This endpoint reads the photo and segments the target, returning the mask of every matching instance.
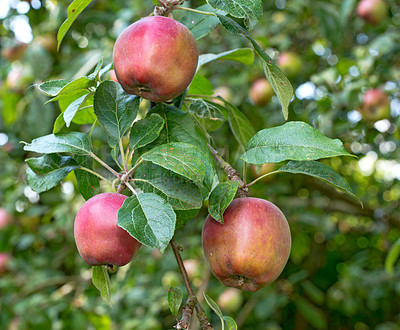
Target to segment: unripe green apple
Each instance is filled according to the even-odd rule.
[[[180,285],[181,280],[180,276],[177,272],[173,271],[167,271],[162,277],[161,281],[164,288],[176,287]]]
[[[363,102],[359,110],[363,117],[367,120],[376,121],[390,117],[390,102],[388,97],[382,90],[375,88],[373,89],[367,90],[363,96]]]
[[[271,99],[274,94],[272,87],[268,81],[268,80],[264,78],[260,78],[253,82],[249,92],[249,97],[252,102],[256,105],[259,106],[263,106],[267,104]]]
[[[218,298],[217,303],[222,309],[223,310],[229,313],[236,312],[241,306],[243,302],[242,292],[240,290],[233,288],[227,288]]]
[[[11,220],[11,218],[9,214],[4,208],[0,208],[0,230],[10,224]]]
[[[247,197],[233,200],[223,214],[224,223],[216,222],[209,214],[204,223],[202,234],[202,242],[204,254],[212,272],[224,285],[250,291],[257,291],[274,281],[281,273],[287,262],[290,253],[291,243],[290,229],[284,214],[272,203],[266,200],[258,198]]]
[[[279,55],[276,63],[277,63],[278,66],[287,76],[292,77],[296,76],[300,71],[302,66],[302,61],[300,57],[297,53],[289,51],[288,52],[284,52]]]
[[[110,265],[123,266],[130,262],[141,245],[138,241],[131,236],[127,231],[117,225],[117,213],[127,196],[116,193],[101,193],[91,198],[84,203],[76,215],[74,226],[74,232],[75,240],[79,253],[86,263],[93,266],[100,265]]]
[[[182,24],[171,18],[160,16],[152,16],[143,18],[127,27],[119,36],[114,46],[113,59],[114,68],[118,81],[126,92],[130,94],[135,94],[154,102],[160,102],[170,100],[183,93],[191,82],[197,69],[198,59],[198,50],[196,41],[189,29]]]
[[[368,23],[372,25],[377,25],[381,23],[387,16],[388,12],[388,6],[385,0],[361,0],[358,5],[357,10],[357,15]]]
[[[10,254],[5,252],[1,252],[0,255],[0,274],[3,274],[7,272],[8,270],[8,264],[11,258],[11,256]]]

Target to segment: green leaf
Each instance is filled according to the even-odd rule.
[[[108,80],[101,83],[96,90],[94,101],[94,110],[99,122],[102,125],[109,135],[119,141],[124,135],[132,124],[136,117],[139,109],[140,98],[135,95],[130,95],[124,92],[120,84]]]
[[[218,9],[234,17],[239,18],[244,18],[244,22],[247,28],[250,30],[254,27],[262,16],[263,12],[261,0],[255,0],[251,1],[247,0],[206,0],[213,8]]]
[[[93,266],[92,269],[92,281],[94,285],[100,292],[102,298],[111,306],[111,289],[110,280],[106,266]]]
[[[99,193],[100,187],[99,180],[97,176],[84,170],[78,169],[74,171],[76,177],[79,191],[83,197],[87,200],[92,197]],[[93,170],[93,159],[89,157],[85,156],[75,156],[74,159],[81,165],[86,168]]]
[[[203,295],[206,302],[209,306],[217,315],[220,319],[222,327],[222,330],[224,330],[224,318],[222,313],[217,303],[204,292],[203,291]]]
[[[148,193],[154,193],[160,196],[168,202],[173,208],[177,216],[176,229],[180,228],[193,218],[201,207],[203,199],[202,191],[205,190],[204,198],[208,196],[209,192],[202,186],[189,181],[182,177],[177,175],[170,171],[152,163],[144,162],[135,170],[134,176],[135,182],[142,191]]]
[[[176,317],[178,313],[183,299],[183,293],[181,289],[176,287],[168,289],[167,298],[168,303],[171,313]]]
[[[196,40],[200,39],[208,34],[215,29],[215,28],[219,23],[218,17],[192,12],[187,12],[180,21],[183,24],[191,31]],[[222,16],[224,13],[220,11],[214,9],[209,5],[207,4],[196,8],[197,10],[205,12],[219,12]]]
[[[43,83],[38,86],[38,88],[41,92],[47,96],[52,97],[54,97],[71,81],[67,80],[51,80]]]
[[[130,143],[129,145],[131,150],[143,147],[151,143],[156,139],[157,139],[164,125],[164,119],[160,115],[156,114],[151,114],[151,115],[134,123],[130,133]]]
[[[235,49],[224,52],[217,54],[203,54],[199,56],[198,68],[207,63],[217,60],[230,60],[246,64],[247,65],[252,65],[254,61],[254,54],[251,48],[240,48],[239,49]]]
[[[207,196],[212,187],[214,176],[213,157],[210,152],[206,141],[203,135],[198,130],[195,123],[189,114],[174,107],[166,105],[162,103],[150,110],[153,113],[158,113],[161,117],[165,119],[165,124],[163,129],[160,134],[159,138],[153,144],[159,145],[171,142],[184,142],[196,146],[201,152],[201,158],[205,167],[205,178],[203,183],[208,191],[204,193]]]
[[[202,183],[205,176],[205,166],[201,159],[201,153],[195,146],[185,143],[174,142],[159,146],[152,149],[148,152],[142,155],[142,159],[152,162],[186,178],[195,182]]]
[[[339,20],[342,27],[344,27],[346,24],[351,14],[354,12],[356,3],[357,3],[357,0],[345,0],[341,2],[340,13],[340,15]]]
[[[400,237],[393,245],[390,249],[386,257],[385,262],[385,268],[388,274],[393,275],[394,271],[394,265],[399,257],[400,255]]]
[[[69,94],[62,96],[58,101],[60,109],[63,114],[64,119],[64,112],[66,112],[72,103],[76,101],[80,97],[86,96],[84,100],[79,108],[79,110],[85,107],[84,111],[78,111],[70,114],[73,115],[72,122],[81,125],[90,124],[94,123],[97,118],[94,113],[93,104],[93,97],[94,93],[90,92],[89,94],[87,89],[79,89],[81,90],[76,90]],[[67,115],[68,120],[69,115]],[[70,111],[74,109],[68,110]],[[65,125],[65,119],[64,122]]]
[[[105,73],[109,72],[113,65],[112,61],[111,63],[108,64],[103,68],[99,71],[98,76],[100,79]]]
[[[208,132],[214,131],[220,127],[226,120],[225,114],[221,111],[221,109],[225,110],[221,105],[200,99],[197,99],[189,105],[188,112],[193,116],[195,116],[197,122],[201,123],[201,128],[206,130],[205,134],[208,134]],[[226,114],[228,117],[228,112]]]
[[[94,196],[98,194],[100,190],[100,186],[98,178],[94,175],[84,170],[82,170],[78,169],[74,171],[77,181],[78,185],[78,189],[81,194],[84,198],[86,200],[87,200]]]
[[[196,74],[189,87],[188,93],[186,94],[197,95],[212,95],[213,93],[213,87],[209,80],[203,76]]]
[[[80,92],[81,93],[87,94],[89,92],[89,88],[91,87],[95,87],[96,85],[96,81],[87,77],[84,76],[69,82],[60,89],[59,89],[57,93],[52,95],[50,95],[54,97],[46,103],[52,102],[71,96],[76,94]],[[57,91],[54,87],[53,89],[53,93]]]
[[[101,75],[101,69],[103,64],[104,58],[105,57],[101,57],[96,66],[93,72],[89,76],[90,79],[99,79]]]
[[[300,296],[299,296],[294,300],[295,304],[298,311],[304,318],[306,320],[310,323],[311,326],[317,329],[327,329],[327,319],[323,311],[312,304],[307,300]]]
[[[323,304],[325,300],[325,293],[313,283],[309,280],[301,281],[301,285],[304,291],[309,298],[315,303],[319,305]]]
[[[284,74],[272,61],[272,60],[264,51],[255,41],[250,35],[247,30],[243,28],[233,20],[227,17],[216,14],[225,29],[235,35],[244,37],[248,39],[252,45],[254,49],[263,61],[263,65],[265,74],[267,79],[280,100],[281,105],[283,114],[285,119],[288,120],[288,107],[291,100],[293,96],[293,89],[289,81]]]
[[[63,134],[51,134],[34,139],[31,143],[24,146],[24,151],[31,151],[39,153],[48,154],[56,153],[69,152],[79,155],[86,155],[90,154],[90,144],[87,135],[83,133],[79,132],[71,132]]]
[[[174,210],[180,210],[199,209],[202,205],[202,196],[197,185],[190,181],[186,181],[184,178],[175,176],[159,176],[146,179],[139,179],[143,181],[136,181],[143,192],[154,193],[160,196],[172,206]]]
[[[255,133],[255,129],[247,118],[239,109],[230,103],[224,100],[226,106],[229,111],[228,118],[228,122],[232,132],[236,139],[239,144],[245,146],[250,139]]]
[[[250,139],[246,146],[246,151],[240,158],[249,163],[256,164],[276,163],[286,160],[314,160],[322,158],[341,156],[351,156],[344,148],[342,142],[338,139],[331,139],[325,136],[316,129],[309,125],[303,122],[297,122],[293,121],[277,127],[265,129],[260,131]]]
[[[26,162],[29,167],[27,170],[27,178],[29,186],[36,192],[39,193],[46,191],[54,187],[59,183],[72,171],[80,167],[71,157],[65,156],[60,156],[56,154],[50,154],[40,157],[27,159]]]
[[[285,165],[274,172],[286,172],[296,174],[302,174],[311,176],[319,179],[331,185],[340,190],[345,192],[351,196],[356,199],[362,204],[361,200],[353,193],[351,188],[349,185],[337,172],[327,165],[324,164],[317,161],[290,161]]]
[[[69,5],[68,10],[68,16],[67,18],[60,27],[57,36],[58,43],[57,45],[57,49],[59,49],[61,43],[65,35],[71,26],[72,24],[81,12],[90,4],[92,0],[75,0]]]
[[[59,114],[54,123],[53,132],[53,134],[56,134],[60,132],[65,125],[65,123],[63,113]]]
[[[192,114],[199,118],[203,119],[207,119],[215,121],[225,121],[225,117],[222,113],[218,107],[213,104],[202,99],[196,99],[195,101],[190,104],[188,111]]]
[[[81,96],[71,103],[63,113],[63,115],[64,121],[67,127],[69,127],[72,120],[77,112],[82,108],[86,101],[91,95],[91,93],[88,93]]]
[[[118,218],[117,222],[119,226],[128,231],[130,235],[143,244],[150,247],[158,248],[163,252],[168,245],[174,234],[176,221],[176,216],[171,206],[166,201],[156,194],[148,193],[143,193],[127,198],[124,202],[122,206],[118,211]]]
[[[224,316],[223,318],[227,326],[227,329],[230,330],[237,330],[238,328],[236,323],[234,319],[228,316]]]
[[[278,67],[273,64],[269,62],[262,62],[265,74],[268,81],[270,82],[271,86],[278,97],[280,101],[284,118],[286,121],[288,118],[289,112],[288,108],[290,103],[293,96],[293,90],[292,86],[290,82],[284,74]]]
[[[228,181],[229,182],[224,182],[217,185],[212,191],[209,198],[209,203],[208,210],[210,215],[217,221],[223,223],[223,214],[226,208],[227,208],[234,198],[238,188],[238,182]]]
[[[111,155],[115,163],[119,165],[120,167],[120,164],[118,158],[120,151],[119,141],[115,140],[113,137],[109,136],[107,138],[108,145],[110,146],[111,150]]]

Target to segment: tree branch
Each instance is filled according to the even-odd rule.
[[[240,197],[247,197],[248,193],[248,189],[244,182],[240,177],[238,172],[231,165],[225,161],[219,153],[219,152],[214,149],[209,143],[208,145],[209,149],[217,163],[226,174],[229,179],[229,180],[234,181],[239,183],[239,188],[238,190]]]
[[[189,298],[183,308],[183,314],[181,319],[178,323],[176,327],[178,329],[187,329],[190,324],[190,320],[193,313],[193,307],[195,308],[197,313],[197,317],[200,323],[201,328],[207,330],[211,330],[213,328],[206,315],[204,310],[198,301],[191,286],[187,272],[184,266],[183,261],[180,254],[181,249],[173,238],[170,243],[180,271],[182,277],[187,291],[189,296]]]

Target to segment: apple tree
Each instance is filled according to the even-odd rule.
[[[148,317],[129,322],[129,313],[112,317],[128,328],[153,329],[167,327],[212,329],[221,325],[230,329],[246,327],[261,329],[278,323],[284,328],[309,324],[319,330],[340,324],[343,318],[356,315],[357,307],[339,305],[340,298],[352,293],[345,286],[348,265],[339,257],[344,235],[363,230],[379,219],[384,219],[384,229],[374,234],[377,240],[386,229],[385,243],[373,267],[388,275],[392,271],[399,252],[396,205],[399,188],[393,175],[390,190],[386,179],[380,182],[387,187],[381,196],[389,204],[385,209],[362,188],[372,186],[363,178],[362,165],[374,156],[374,144],[386,156],[395,151],[395,97],[389,94],[398,84],[398,77],[388,63],[399,66],[395,48],[398,5],[381,1],[346,1],[340,5],[333,1],[274,3],[235,1],[185,2],[181,0],[108,4],[102,1],[74,0],[68,7],[58,6],[63,22],[53,22],[53,33],[36,48],[17,43],[2,54],[7,61],[17,63],[23,58],[32,62],[26,80],[36,79],[28,91],[20,87],[23,68],[14,64],[2,89],[4,127],[26,127],[11,140],[23,140],[19,149],[15,143],[13,157],[4,156],[8,163],[25,160],[26,165],[8,166],[6,173],[17,174],[28,183],[23,194],[33,204],[49,195],[50,201],[37,204],[36,217],[28,217],[28,223],[36,229],[47,211],[49,225],[45,233],[50,240],[60,232],[64,234],[66,262],[57,261],[67,274],[73,273],[79,254],[86,263],[80,263],[81,274],[62,277],[60,290],[93,290],[86,296],[95,299],[94,286],[108,304],[121,311],[133,300],[137,306],[165,305],[157,321]],[[238,307],[226,310],[218,297],[225,286],[237,288]],[[160,285],[145,281],[146,267],[162,268]],[[27,231],[21,226],[5,233],[5,247],[12,245],[17,232]],[[13,202],[12,193],[3,195],[23,213],[28,204]],[[35,104],[25,116],[12,110],[25,109],[25,104]],[[333,320],[326,316],[331,308],[341,315]],[[368,244],[360,237],[352,239],[359,248]],[[85,295],[76,295],[73,301],[78,309]],[[12,261],[2,272],[18,268],[18,262]],[[30,296],[37,291],[27,288],[21,297]],[[388,306],[387,314],[395,323],[395,313]],[[103,26],[113,26],[112,34],[107,36]],[[272,323],[260,316],[264,307]],[[382,264],[383,252],[388,252],[385,270]],[[99,324],[101,319],[91,315],[92,324]],[[379,63],[378,55],[387,57],[387,63]],[[273,319],[270,314],[278,310],[280,317]],[[81,52],[90,42],[92,51]],[[58,269],[46,277],[55,279]],[[65,195],[71,181],[73,192]],[[18,295],[7,301],[22,301]],[[50,222],[62,218],[57,227]],[[388,14],[393,16],[392,23],[386,22]],[[52,191],[58,200],[51,204]],[[335,267],[334,275],[323,276]],[[32,235],[16,245],[21,247]],[[77,315],[76,324],[85,324]],[[370,37],[375,43],[366,48]],[[9,183],[6,188],[11,191],[14,183]],[[355,32],[348,33],[350,24]]]

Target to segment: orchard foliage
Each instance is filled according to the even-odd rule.
[[[212,326],[218,327],[218,318],[228,328],[249,329],[313,327],[318,329],[346,327],[393,329],[400,324],[395,302],[399,297],[399,221],[398,201],[400,197],[398,133],[400,108],[399,93],[399,3],[387,0],[379,12],[379,21],[372,22],[360,15],[357,1],[297,1],[280,2],[218,1],[174,3],[159,2],[155,10],[152,1],[116,2],[75,0],[69,5],[31,1],[26,13],[34,38],[27,46],[15,41],[13,21],[22,7],[9,8],[1,28],[1,107],[0,204],[9,214],[0,234],[0,252],[9,257],[0,277],[1,304],[0,317],[7,325],[16,324],[24,328],[57,326],[68,328],[112,328],[166,329],[184,321],[181,307],[200,306],[186,301],[195,294],[203,307]],[[238,309],[220,307],[214,302],[225,289],[209,272],[201,247],[201,229],[207,215],[222,223],[225,210],[235,197],[248,195],[274,202],[283,211],[291,227],[292,245],[289,261],[281,276],[272,284],[256,293],[239,292]],[[114,42],[126,27],[153,12],[157,15],[170,15],[189,29],[198,43],[199,57],[194,78],[182,95],[158,104],[128,93],[110,77]],[[73,221],[84,202],[101,193],[118,191],[127,197],[118,212],[117,224],[143,245],[129,265],[110,275],[106,266],[95,266],[92,273],[80,258],[73,240]],[[252,83],[260,79],[267,79],[275,94],[260,105],[248,96]],[[197,261],[197,269],[191,272],[184,262],[195,293],[189,291],[177,274],[183,270],[172,261],[179,250],[184,259]],[[365,93],[378,88],[388,98],[363,103]],[[273,163],[273,170],[254,177],[249,168]],[[217,87],[229,87],[232,98],[216,96]],[[93,284],[113,307],[102,302]],[[163,63],[155,62],[153,68],[163,72]],[[192,317],[193,327],[198,327],[196,317]],[[208,322],[199,319],[203,329]]]

